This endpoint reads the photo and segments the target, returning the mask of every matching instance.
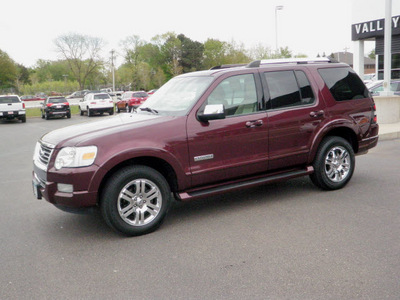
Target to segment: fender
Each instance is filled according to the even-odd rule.
[[[138,148],[136,149],[128,149],[124,151],[116,152],[111,155],[109,159],[105,160],[100,160],[105,162],[101,165],[99,165],[97,170],[93,175],[91,183],[89,187],[89,191],[98,191],[101,183],[106,174],[112,169],[116,166],[125,162],[136,158],[145,157],[150,157],[159,159],[164,161],[170,165],[176,174],[178,185],[180,189],[190,186],[191,180],[189,170],[185,172],[184,168],[180,162],[180,159],[174,154],[163,149],[157,148]]]
[[[320,130],[315,134],[314,138],[310,147],[310,151],[307,162],[310,164],[312,163],[318,150],[318,148],[320,144],[324,137],[326,137],[329,133],[330,132],[336,129],[343,128],[343,129],[351,131],[356,137],[357,135],[356,131],[358,127],[356,125],[354,121],[347,119],[334,119],[336,120],[331,120],[324,124],[324,126],[320,128]],[[358,143],[358,138],[357,141]]]

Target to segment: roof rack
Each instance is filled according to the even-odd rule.
[[[278,59],[258,60],[252,62],[245,67],[252,68],[259,67],[260,65],[271,64],[300,64],[321,63],[335,63],[339,62],[329,57],[323,57],[321,58],[316,58],[312,59],[308,58],[298,58]]]
[[[215,70],[229,68],[237,67],[246,66],[246,64],[225,64],[227,65],[223,65],[215,66],[209,69],[211,70]]]

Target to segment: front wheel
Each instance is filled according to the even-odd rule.
[[[355,167],[355,155],[352,147],[347,140],[336,136],[332,136],[324,139],[320,145],[313,164],[314,169],[314,173],[310,175],[312,182],[319,187],[326,190],[333,190],[342,188],[349,182],[353,174]]]
[[[101,196],[101,212],[106,222],[111,228],[129,236],[135,236],[149,233],[157,229],[162,223],[169,209],[171,193],[170,188],[165,178],[157,171],[146,166],[137,165],[126,167],[120,170],[110,178],[105,187]]]

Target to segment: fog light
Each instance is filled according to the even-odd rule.
[[[69,193],[73,193],[73,185],[69,184],[66,184],[58,183],[57,186],[58,191],[60,192]]]

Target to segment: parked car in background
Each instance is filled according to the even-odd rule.
[[[146,92],[142,91],[129,91],[124,93],[123,93],[120,99],[116,104],[116,107],[118,114],[121,110],[125,110],[129,112],[136,108],[146,101],[147,100],[149,96]]]
[[[157,91],[157,89],[153,89],[147,92],[147,93],[149,96],[153,94]]]
[[[66,97],[67,99],[74,98],[83,98],[84,96],[88,91],[89,90],[83,90],[81,91],[77,91]]]
[[[375,81],[367,85],[367,87],[373,96],[378,96],[380,92],[384,91],[383,82],[385,81],[381,80],[377,80],[379,81]],[[400,95],[400,80],[392,80],[390,86],[390,90],[396,95]]]
[[[93,116],[96,112],[102,114],[106,111],[109,115],[113,115],[114,111],[114,105],[113,101],[111,97],[108,93],[98,93],[88,92],[84,97],[79,103],[80,115],[82,115],[86,112],[89,117]]]
[[[24,95],[19,98],[23,101],[43,101],[47,99],[44,97],[29,95]]]
[[[4,119],[8,120],[17,119],[24,123],[26,122],[26,116],[25,105],[17,95],[0,95],[0,119]]]
[[[44,119],[48,120],[49,118],[57,116],[58,117],[64,117],[71,118],[71,112],[69,103],[65,97],[60,96],[57,96],[53,97],[48,97],[43,103],[41,109],[41,117]]]
[[[365,74],[363,78],[363,80],[364,84],[368,84],[373,82],[376,81],[376,74],[374,73],[370,74]]]

